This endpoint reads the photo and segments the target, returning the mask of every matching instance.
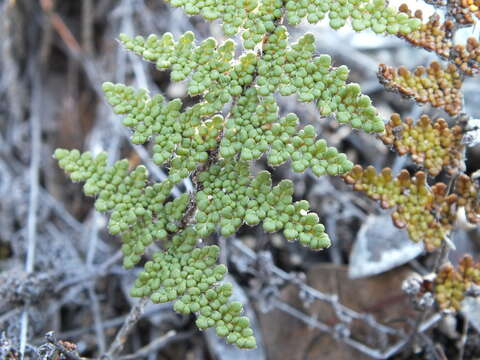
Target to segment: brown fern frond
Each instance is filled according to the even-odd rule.
[[[460,261],[456,270],[450,263],[448,263],[442,266],[435,280],[435,298],[440,308],[458,311],[461,307],[461,303],[465,296],[465,292],[473,285],[480,285],[480,263],[474,263],[473,258],[466,254]]]
[[[476,18],[480,19],[480,0],[452,0],[448,2],[449,11],[449,15],[453,16],[453,17],[458,24],[466,26],[476,24]]]
[[[467,41],[466,45],[455,45],[452,50],[450,57],[454,63],[458,66],[461,71],[468,75],[474,75],[480,71],[480,43],[476,38],[470,37]]]
[[[393,145],[395,149],[400,155],[411,154],[413,161],[426,169],[430,175],[435,176],[439,174],[444,166],[450,173],[454,173],[459,167],[462,156],[461,150],[463,149],[462,141],[462,130],[460,126],[456,125],[449,129],[447,122],[443,118],[439,118],[433,121],[426,115],[422,115],[416,123],[410,116],[402,120],[399,114],[393,114],[390,120],[385,127],[386,132],[381,138],[386,145]]]
[[[462,105],[462,94],[460,90],[462,85],[462,77],[453,64],[449,64],[445,69],[439,63],[434,61],[427,68],[420,66],[411,72],[402,66],[398,68],[390,67],[384,64],[380,64],[378,74],[379,81],[389,90],[397,92],[420,103],[429,103],[433,106],[443,108],[449,115],[456,115],[461,111]]]
[[[455,44],[452,40],[456,25],[452,19],[441,22],[439,14],[433,14],[426,23],[423,23],[420,28],[407,34],[398,34],[397,36],[404,39],[413,45],[421,47],[429,51],[432,51],[441,57],[455,64],[461,71],[467,75],[473,75],[480,70],[480,44],[474,37],[470,37],[465,45],[459,44]],[[419,9],[413,14],[406,4],[403,4],[399,10],[407,14],[411,17],[413,16],[423,21],[423,14]]]
[[[468,221],[475,224],[480,223],[480,208],[479,191],[479,187],[475,180],[465,174],[461,174],[458,178],[455,183],[455,193],[457,194],[458,198],[457,204],[464,207],[467,218]]]
[[[411,240],[417,242],[422,241],[429,252],[440,246],[452,228],[453,209],[456,199],[454,194],[450,195],[446,194],[447,186],[441,182],[431,188],[427,186],[425,172],[418,172],[412,177],[407,170],[402,170],[396,178],[392,177],[391,169],[385,168],[378,175],[374,168],[370,166],[365,169],[357,165],[344,177],[345,181],[353,186],[354,190],[365,192],[370,198],[380,201],[382,208],[393,208],[392,219],[395,226],[407,229]]]

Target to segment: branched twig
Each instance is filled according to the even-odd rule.
[[[27,274],[33,273],[34,268],[35,258],[37,217],[39,186],[39,173],[41,150],[41,111],[42,105],[40,83],[41,85],[40,73],[31,69],[35,80],[33,90],[30,120],[31,132],[31,142],[30,179],[29,208],[27,223],[27,252],[25,269]],[[27,304],[22,315],[21,320],[20,349],[21,356],[24,356],[27,341],[28,323],[28,304]]]
[[[102,359],[109,360],[115,359],[116,354],[118,354],[123,348],[127,339],[128,334],[130,333],[142,314],[148,301],[148,298],[141,298],[138,303],[133,306],[123,325],[117,334],[107,353],[102,356]]]
[[[191,331],[190,332],[176,333],[175,331],[171,330],[161,337],[153,341],[147,345],[139,349],[139,350],[132,354],[121,356],[116,359],[121,360],[133,360],[143,358],[150,354],[155,353],[173,341],[177,341],[189,338],[195,333]]]
[[[128,316],[129,315],[124,315],[103,321],[102,324],[103,329],[108,329],[118,327],[124,324]],[[94,326],[89,326],[82,328],[73,330],[60,333],[60,337],[65,338],[75,338],[94,330]],[[142,313],[139,319],[148,318],[166,310],[167,307],[170,311],[170,304],[163,304],[163,306],[159,305]],[[179,318],[170,318],[170,322],[174,323],[174,319],[175,320]],[[173,310],[172,313],[173,316]]]
[[[122,259],[123,253],[119,250],[114,254],[107,260],[103,263],[97,266],[95,266],[89,269],[84,269],[82,268],[79,272],[81,275],[64,281],[58,284],[55,288],[55,292],[59,292],[70,286],[76,285],[80,283],[107,275],[110,268]]]
[[[243,255],[248,257],[251,262],[257,261],[261,266],[268,267],[268,273],[279,277],[283,280],[298,286],[300,290],[306,293],[314,299],[329,303],[333,308],[336,315],[340,321],[338,324],[332,327],[321,322],[283,302],[276,297],[272,299],[274,307],[295,317],[309,325],[321,331],[333,334],[337,339],[371,357],[375,359],[387,359],[397,353],[407,345],[411,341],[411,336],[405,336],[398,330],[384,325],[377,322],[372,315],[368,314],[359,313],[345,306],[339,302],[337,295],[325,294],[307,285],[300,279],[294,275],[287,273],[274,265],[269,261],[258,261],[259,256],[246,246],[240,241],[236,239],[231,242]],[[382,335],[386,334],[400,336],[402,337],[395,343],[386,349],[378,349],[372,348],[352,338],[349,328],[349,323],[355,319],[363,322]],[[441,314],[435,314],[429,319],[418,324],[415,333],[422,333],[438,322],[441,318]]]
[[[98,342],[98,348],[100,353],[104,353],[106,349],[105,335],[103,331],[101,311],[99,302],[95,292],[93,284],[88,287],[88,294],[91,301],[92,315],[93,313],[95,331]]]
[[[315,299],[329,303],[333,308],[338,318],[342,321],[348,323],[354,320],[358,320],[363,321],[373,328],[381,332],[394,335],[399,334],[399,331],[395,329],[377,322],[372,315],[359,313],[339,303],[337,295],[327,294],[321,292],[307,285],[303,281],[293,274],[288,273],[270,263],[264,261],[258,264],[269,266],[268,267],[271,273],[299,287],[304,292]],[[234,240],[233,245],[252,260],[257,260],[258,255],[244,245],[238,240]]]

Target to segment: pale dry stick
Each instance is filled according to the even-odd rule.
[[[100,353],[104,353],[106,349],[106,344],[105,335],[103,331],[102,319],[100,306],[98,298],[95,292],[93,283],[90,283],[87,288],[88,294],[91,301],[91,307],[94,319],[94,325],[96,337],[98,341],[98,348]]]
[[[112,3],[116,1],[117,0],[97,0],[96,2],[95,0],[94,19],[96,21],[105,21],[105,20],[109,14],[110,8]]]
[[[132,308],[129,314],[125,320],[121,328],[118,332],[107,353],[100,358],[103,360],[113,360],[118,353],[122,350],[127,340],[127,335],[131,332],[143,313],[149,299],[145,297],[139,300]]]
[[[16,51],[14,41],[15,37],[11,35],[15,33],[16,8],[15,3],[11,1],[4,1],[0,8],[0,21],[1,29],[0,36],[1,50],[0,63],[2,66],[2,86],[6,87],[1,91],[6,93],[9,107],[9,113],[15,122],[23,120],[24,110],[26,104],[22,103],[25,97],[25,92],[22,88],[23,81],[21,81],[20,67],[19,62],[15,57]]]
[[[10,318],[17,315],[21,312],[22,309],[19,307],[17,307],[5,313],[0,316],[0,324],[2,324]]]
[[[98,214],[94,209],[91,213],[90,222],[89,220],[90,228],[89,245],[88,247],[86,259],[86,265],[87,269],[90,269],[93,265],[95,255],[98,241],[98,231],[97,227],[98,219]]]
[[[341,327],[348,330],[348,325],[353,318],[364,322],[374,329],[380,334],[403,335],[403,333],[395,329],[377,322],[374,317],[369,314],[362,314],[344,306],[338,300],[338,296],[323,293],[307,285],[296,276],[289,274],[278,268],[269,261],[260,261],[259,263],[269,268],[269,273],[277,275],[284,280],[294,284],[313,298],[329,303],[333,308],[337,317],[339,318]],[[435,314],[429,319],[419,324],[417,328],[409,335],[404,337],[388,348],[384,350],[374,349],[351,338],[350,334],[344,335],[340,333],[336,335],[337,338],[352,347],[366,354],[375,359],[387,359],[400,351],[410,343],[412,334],[422,333],[431,327],[443,317],[439,314]],[[331,333],[330,327],[312,318],[308,315],[294,308],[287,304],[280,304],[281,300],[273,299],[275,307],[296,317],[317,329]],[[259,256],[238,240],[233,240],[231,243],[245,255],[255,262]]]
[[[82,43],[84,51],[88,54],[92,54],[94,50],[93,31],[94,12],[94,8],[92,0],[83,0],[82,5]]]
[[[458,360],[463,360],[464,358],[465,350],[465,346],[468,336],[469,320],[468,318],[464,316],[463,326],[461,336],[459,340],[459,343]]]
[[[409,340],[408,337],[400,340],[388,348],[383,350],[372,348],[352,338],[347,327],[343,326],[333,327],[327,325],[317,320],[311,316],[285,303],[276,297],[273,301],[274,307],[302,321],[311,327],[333,335],[336,339],[365,354],[374,359],[383,360],[388,359],[397,353],[408,344]],[[423,333],[437,323],[441,318],[441,314],[436,314],[427,321],[422,324],[419,328],[419,333]]]
[[[70,250],[71,248],[78,260],[81,258],[79,251],[75,245],[76,245],[75,241],[75,237],[71,237],[70,236],[70,232],[68,228],[71,225],[66,222],[60,224],[64,226],[59,226],[54,222],[49,222],[45,223],[45,227],[46,233],[54,238],[61,239],[64,244],[65,240],[64,237],[69,237],[71,241],[67,245]],[[47,200],[41,197],[39,198],[52,208],[53,208]],[[61,221],[63,217],[55,213]],[[76,232],[77,228],[75,227],[72,232]],[[78,229],[78,233],[82,230]],[[65,227],[65,225],[69,225]]]
[[[332,244],[336,244],[337,243],[336,238],[337,219],[333,217],[328,217],[326,220],[326,225],[329,230],[329,235],[331,239]],[[328,249],[328,253],[333,264],[339,265],[343,263],[340,248],[337,246],[333,246]]]
[[[319,330],[324,332],[333,333],[333,328],[317,320],[311,316],[276,298],[273,301],[273,306],[278,309],[302,321],[311,327]]]
[[[104,353],[106,350],[106,342],[105,335],[103,331],[101,310],[98,298],[95,292],[94,284],[95,282],[88,282],[87,289],[88,295],[91,301],[91,307],[94,320],[94,326],[95,332],[98,342],[98,348],[100,353]],[[87,254],[86,268],[91,271],[93,267],[93,261],[98,240],[97,221],[98,214],[94,210],[93,214],[93,218],[91,222],[92,226],[89,247]]]
[[[25,270],[28,275],[34,271],[36,243],[37,215],[39,191],[39,175],[41,148],[41,120],[42,98],[40,86],[42,83],[40,72],[31,68],[31,72],[33,77],[33,91],[31,103],[31,113],[30,117],[31,135],[31,152],[29,182],[30,182],[29,205],[27,223],[27,252]],[[20,353],[23,360],[27,342],[28,323],[29,321],[28,314],[28,304],[26,304],[21,318]]]
[[[116,263],[122,259],[123,255],[121,250],[118,250],[116,253],[103,263],[90,269],[84,269],[82,268],[80,272],[83,275],[70,279],[66,280],[60,283],[55,287],[54,291],[58,293],[68,287],[82,283],[85,281],[90,280],[107,275],[109,268],[116,264]]]
[[[435,347],[435,355],[436,355],[438,360],[448,360],[447,356],[446,356],[444,351],[440,344],[436,344]]]
[[[433,340],[425,334],[421,333],[420,335],[426,345],[430,351],[430,352],[434,357],[435,360],[448,360],[445,355],[443,350],[439,344],[435,344]]]
[[[407,336],[387,349],[379,353],[380,357],[376,358],[382,360],[391,358],[391,357],[399,352],[406,346],[409,344],[409,340]],[[433,315],[427,320],[422,323],[418,329],[418,333],[422,334],[433,326],[437,323],[442,319],[442,315],[437,313]],[[350,343],[347,340],[346,343]]]
[[[142,313],[140,319],[148,318],[152,316],[157,315],[162,312],[169,311],[172,316],[168,318],[169,322],[174,322],[178,319],[172,309],[170,304],[166,303],[162,304],[159,304],[154,307],[149,309]],[[59,338],[70,338],[68,339],[76,338],[94,330],[93,326],[88,326],[83,328],[72,330],[66,331],[59,334]],[[129,315],[124,315],[105,320],[102,324],[103,329],[109,329],[118,327],[124,324],[126,319]]]
[[[145,62],[139,61],[136,55],[129,51],[128,54],[128,58],[132,66],[132,69],[135,76],[135,81],[140,88],[148,88],[148,84],[147,77],[144,66]],[[133,35],[135,34],[134,24],[132,19],[134,11],[132,7],[131,1],[125,0],[122,3],[123,10],[122,19],[121,32],[126,34]]]
[[[154,354],[161,349],[173,341],[177,341],[186,339],[194,334],[193,331],[178,333],[175,330],[171,330],[163,336],[153,341],[147,345],[141,348],[134,353],[118,357],[117,360],[134,360],[144,358],[150,354]]]
[[[321,292],[309,286],[296,276],[288,273],[277,267],[270,262],[266,261],[259,262],[259,263],[268,267],[271,273],[286,281],[290,282],[297,286],[308,295],[318,300],[329,303],[333,308],[337,317],[342,321],[349,322],[354,319],[362,321],[366,323],[371,327],[383,333],[387,334],[398,335],[399,331],[391,327],[378,323],[372,315],[359,313],[339,303],[337,295],[327,294]],[[239,250],[253,261],[257,261],[258,255],[252,250],[248,248],[239,240],[235,239],[231,243]]]
[[[85,284],[74,284],[69,287],[65,289],[68,293],[64,295],[60,301],[62,305],[66,304],[70,301],[75,301],[79,293],[85,290]],[[111,275],[115,275],[120,277],[127,276],[129,270],[126,270],[119,265],[114,267],[102,276]],[[96,278],[100,276],[93,275],[92,278]]]
[[[55,198],[45,189],[42,187],[40,187],[40,191],[41,201],[48,204],[52,208],[54,209],[59,217],[63,219],[64,222],[77,232],[81,229],[82,226],[80,222],[73,217],[64,206],[64,205]]]
[[[143,357],[147,360],[157,360],[158,354],[158,350],[156,349],[152,350],[154,351],[150,351],[146,357]],[[155,332],[153,331],[152,331],[149,338],[151,343],[152,342],[153,342],[156,337],[154,337]]]

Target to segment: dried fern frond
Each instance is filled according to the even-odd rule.
[[[398,68],[390,67],[384,64],[380,64],[378,74],[379,81],[389,90],[397,92],[420,103],[429,103],[433,106],[443,108],[449,115],[456,115],[461,111],[462,105],[462,94],[460,90],[463,82],[461,75],[453,64],[449,64],[446,68],[442,67],[438,62],[433,62],[426,68],[420,65],[412,73],[403,66]]]
[[[395,149],[400,155],[411,154],[413,161],[426,169],[430,175],[435,176],[439,174],[443,167],[446,167],[451,174],[458,169],[462,156],[462,128],[458,125],[449,128],[447,123],[442,117],[432,121],[428,115],[423,115],[415,123],[412,117],[407,117],[402,120],[399,114],[392,114],[390,121],[385,126],[386,132],[381,138],[386,145],[393,145]]]

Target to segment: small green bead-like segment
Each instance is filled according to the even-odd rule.
[[[223,118],[218,114],[233,97],[242,94],[243,88],[253,82],[257,59],[254,53],[247,53],[239,58],[237,62],[233,62],[235,44],[231,40],[219,45],[214,39],[210,38],[195,46],[193,33],[185,33],[176,42],[172,35],[167,33],[161,38],[152,35],[145,39],[139,36],[132,38],[121,34],[120,39],[126,48],[157,64],[158,69],[172,68],[172,80],[182,80],[188,75],[192,74],[188,81],[188,90],[191,95],[203,95],[203,101],[182,111],[182,102],[178,99],[165,103],[163,97],[156,95],[151,98],[145,90],[136,91],[121,84],[105,83],[103,86],[107,99],[117,113],[126,115],[123,121],[124,125],[133,129],[132,142],[138,144],[145,143],[151,136],[154,140],[153,161],[158,165],[170,164],[170,176],[175,179],[187,177],[198,165],[207,161],[209,152],[217,147],[217,139],[224,127]]]
[[[223,29],[226,36],[233,36],[243,29],[242,36],[245,49],[252,49],[262,41],[264,35],[273,31],[276,22],[283,17],[285,12],[288,25],[297,25],[305,20],[314,25],[328,16],[330,28],[337,29],[343,27],[349,20],[354,31],[370,29],[379,34],[407,34],[419,28],[421,24],[420,20],[387,6],[387,2],[383,0],[292,0],[285,1],[277,0],[211,0],[207,1],[189,0],[167,0],[172,6],[182,7],[188,15],[201,15],[207,20],[221,19],[223,23]]]
[[[143,145],[151,136],[154,140],[153,153],[153,162],[158,165],[170,164],[170,175],[175,176],[174,181],[187,177],[198,165],[207,161],[208,157],[208,151],[215,149],[217,145],[217,139],[224,126],[224,118],[220,115],[213,115],[224,105],[220,103],[213,105],[206,103],[200,103],[181,111],[182,103],[178,98],[165,104],[163,97],[158,95],[151,98],[145,90],[136,91],[132,88],[121,84],[113,84],[108,82],[103,84],[103,89],[108,100],[116,113],[126,115],[123,121],[124,125],[134,130],[130,140],[134,143]]]
[[[277,166],[290,159],[292,160],[292,169],[296,172],[303,172],[309,167],[316,176],[320,176],[325,174],[334,175],[344,174],[352,169],[353,165],[347,158],[345,154],[340,153],[333,147],[328,147],[326,141],[322,139],[316,140],[317,135],[313,126],[309,125],[298,132],[296,129],[299,121],[296,115],[289,114],[281,119],[279,123],[274,124],[268,132],[274,140],[268,155],[268,163],[272,166]]]
[[[310,167],[317,177],[325,174],[338,175],[348,172],[354,166],[343,154],[339,154],[335,148],[327,146],[325,140],[316,140],[316,133],[313,126],[309,125],[299,132],[297,128],[299,121],[296,115],[290,114],[278,120],[278,106],[273,96],[258,97],[258,89],[252,87],[246,90],[231,109],[231,115],[228,119],[220,146],[220,155],[226,159],[232,159],[235,155],[240,154],[240,160],[248,161],[260,158],[264,153],[268,151],[268,161],[271,166],[277,166],[291,159],[294,172],[302,172]]]
[[[278,106],[274,96],[259,97],[257,88],[251,87],[246,90],[237,100],[230,112],[230,115],[225,125],[224,135],[220,144],[220,155],[224,158],[230,159],[239,153],[241,160],[247,161],[260,158],[269,148],[273,139],[268,130],[272,123],[278,121]]]
[[[160,39],[155,35],[151,35],[146,39],[140,36],[131,38],[123,33],[120,37],[120,42],[129,50],[149,61],[154,62],[159,70],[171,69],[171,81],[181,81],[189,77],[188,86],[188,93],[193,96],[207,92],[215,94],[216,101],[223,99],[229,101],[229,92],[225,85],[232,84],[233,79],[229,76],[234,66],[233,61],[236,46],[234,41],[228,40],[219,45],[214,38],[209,38],[203,41],[196,47],[195,43],[195,35],[191,32],[186,32],[175,42],[171,33],[166,33]]]
[[[160,40],[157,36],[129,38],[126,34],[120,37],[127,48],[155,62],[160,69],[171,68],[173,72],[182,72],[181,81],[187,72],[194,74],[190,77],[188,88],[191,95],[204,94],[204,101],[180,113],[181,100],[173,100],[167,106],[163,105],[163,98],[156,96],[151,99],[145,91],[136,92],[129,88],[106,83],[104,87],[108,99],[118,113],[128,114],[123,123],[136,129],[131,141],[142,144],[159,128],[164,128],[153,160],[159,165],[168,161],[181,139],[179,131],[183,137],[184,128],[191,130],[199,120],[221,111],[222,107],[234,97],[239,97],[232,108],[221,147],[222,156],[228,158],[240,152],[242,160],[258,159],[269,146],[262,135],[263,127],[275,120],[279,109],[273,96],[276,91],[285,96],[296,94],[301,102],[316,102],[323,117],[334,113],[338,121],[368,132],[383,132],[384,125],[367,96],[361,94],[358,84],[346,84],[348,69],[344,66],[332,67],[329,55],[315,56],[315,40],[313,34],[306,34],[290,47],[288,43],[288,34],[285,26],[276,26],[262,47],[263,55],[259,58],[252,52],[247,52],[234,64],[234,42],[226,41],[220,47],[211,37],[195,47],[193,34],[187,32],[175,43],[171,34],[165,34]],[[189,158],[205,159],[205,149],[188,154]],[[196,161],[185,160],[180,163],[192,167]],[[176,120],[179,116],[182,126],[180,130]],[[189,149],[180,150],[187,155]],[[176,136],[168,136],[172,131]],[[254,81],[256,86],[249,87]],[[249,114],[255,115],[249,120]]]
[[[319,22],[328,14],[329,24],[334,30],[343,27],[350,19],[352,27],[355,31],[361,31],[366,29],[370,29],[379,34],[387,33],[391,34],[404,33],[409,33],[417,29],[420,25],[420,21],[415,18],[411,18],[406,14],[388,7],[385,0],[289,0],[284,4],[287,11],[287,18],[289,25],[296,25],[305,19],[312,24]]]
[[[197,209],[195,229],[201,237],[207,236],[215,231],[218,225],[222,236],[229,236],[234,234],[243,223],[253,226],[263,222],[264,231],[270,232],[283,231],[287,239],[291,241],[298,239],[301,244],[316,250],[328,247],[330,242],[316,214],[308,213],[309,204],[305,201],[293,202],[293,185],[291,181],[285,179],[273,187],[269,171],[262,171],[255,178],[250,178],[249,163],[241,161],[225,160],[212,165],[208,170],[199,174],[198,179],[204,188],[196,194]]]
[[[315,56],[315,37],[311,34],[306,34],[290,47],[288,45],[288,32],[284,26],[279,26],[267,40],[263,47],[264,54],[258,62],[258,76],[256,80],[259,94],[263,96],[270,95],[277,91],[283,96],[287,96],[296,94],[301,102],[316,102],[322,116],[334,114],[340,123],[345,123],[357,129],[362,129],[367,132],[383,132],[384,128],[383,120],[378,115],[369,98],[362,94],[358,84],[346,84],[349,72],[346,66],[332,67],[331,57],[327,55]]]
[[[168,233],[177,231],[177,223],[181,219],[189,201],[188,194],[184,194],[172,201],[166,202],[175,183],[170,179],[151,185],[147,185],[148,172],[144,166],[140,166],[129,172],[128,160],[117,161],[112,167],[107,167],[107,153],[101,153],[94,158],[90,152],[81,153],[77,150],[56,149],[54,156],[58,161],[60,166],[70,177],[74,181],[81,181],[85,182],[83,189],[85,194],[89,196],[96,196],[95,205],[96,210],[102,212],[111,212],[108,227],[110,234],[120,234],[122,241],[122,251],[124,255],[124,267],[131,268],[140,261],[146,246],[150,245],[154,240],[165,240]]]
[[[154,303],[162,303],[174,300],[174,311],[183,314],[197,313],[197,325],[201,330],[214,327],[218,336],[225,337],[228,342],[242,348],[255,348],[256,344],[248,318],[241,316],[244,307],[238,302],[230,302],[229,299],[232,294],[232,285],[228,283],[221,283],[227,271],[225,265],[217,265],[219,250],[218,246],[207,246],[197,249],[196,244],[199,235],[191,226],[173,236],[171,246],[165,251],[155,253],[152,260],[146,263],[144,271],[140,273],[131,291],[131,295],[137,297],[150,296]]]

